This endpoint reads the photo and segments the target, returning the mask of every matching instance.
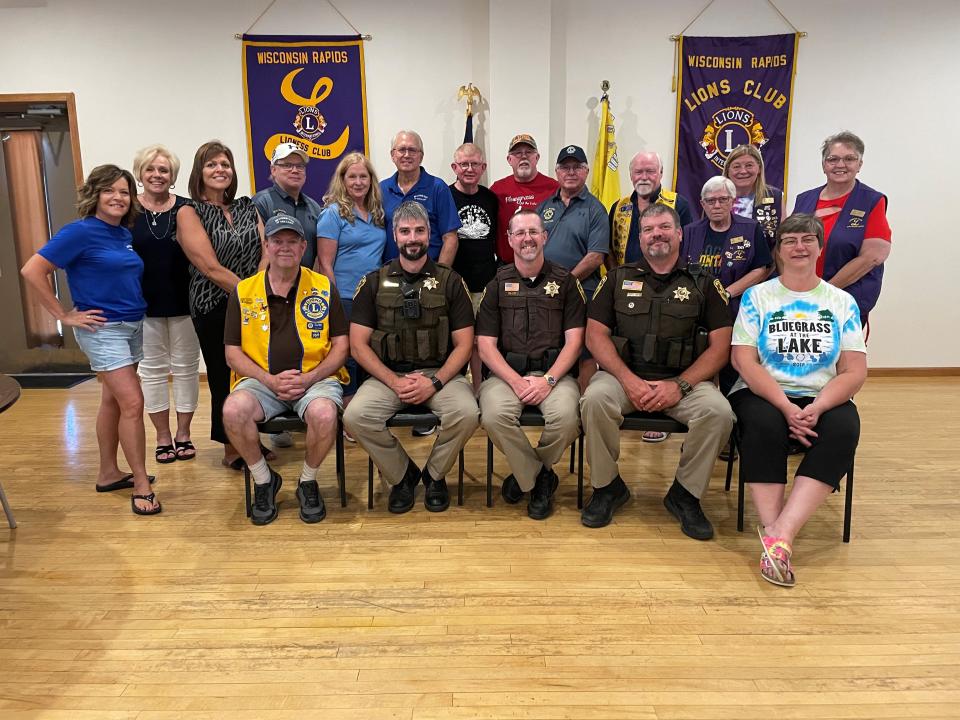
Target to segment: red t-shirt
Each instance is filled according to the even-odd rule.
[[[824,227],[824,246],[818,259],[816,270],[818,276],[822,278],[827,246],[831,232],[848,198],[850,193],[830,200],[818,199],[816,213]],[[880,238],[890,242],[893,236],[885,215],[886,205],[886,199],[881,197],[880,201],[876,204],[868,217],[866,222],[864,238]],[[823,216],[819,215],[823,210],[836,207],[839,211]]]
[[[503,263],[512,263],[514,259],[513,252],[507,241],[507,228],[509,220],[519,209],[535,209],[539,204],[557,191],[559,184],[556,180],[538,172],[530,182],[518,183],[512,174],[493,183],[489,188],[497,197],[499,202],[498,221],[498,235],[496,239],[497,255]]]

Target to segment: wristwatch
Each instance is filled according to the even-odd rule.
[[[550,374],[546,374],[543,376],[547,383],[550,387],[554,387],[557,382],[557,378]]]
[[[438,377],[434,376],[431,381],[434,388],[437,393],[444,387],[443,383]]]
[[[677,377],[670,379],[677,384],[680,390],[682,397],[686,397],[693,389],[691,385],[685,380],[681,377]]]

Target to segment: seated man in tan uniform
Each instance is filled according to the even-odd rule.
[[[529,517],[539,520],[549,517],[558,480],[552,468],[567,447],[577,436],[579,428],[579,387],[569,372],[576,364],[582,349],[585,319],[585,297],[578,281],[569,271],[545,259],[542,251],[548,239],[539,214],[523,209],[509,219],[508,238],[516,263],[501,267],[485,289],[477,317],[477,343],[481,359],[492,374],[481,383],[480,403],[483,426],[496,446],[504,453],[513,473],[505,479],[501,494],[508,503],[516,503],[524,493],[532,490],[527,507]],[[517,420],[525,405],[538,407],[544,418],[544,429],[536,449],[531,446]]]
[[[465,443],[479,425],[479,412],[471,384],[460,373],[472,354],[474,335],[474,316],[470,297],[462,278],[449,267],[432,261],[427,255],[430,232],[428,215],[421,203],[407,200],[394,211],[391,224],[400,256],[362,278],[354,296],[351,319],[350,341],[353,358],[371,377],[364,381],[343,415],[344,425],[377,465],[388,484],[392,486],[388,503],[389,512],[404,513],[414,506],[416,486],[422,478],[425,486],[424,503],[428,511],[441,512],[450,507],[445,478]],[[386,421],[400,410],[411,405],[424,405],[440,418],[440,429],[428,460],[421,472],[386,426]]]

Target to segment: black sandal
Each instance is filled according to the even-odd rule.
[[[196,449],[190,440],[185,441],[175,441],[176,451],[175,449],[176,460],[187,461],[195,459],[196,455]],[[190,451],[194,454],[185,454]]]
[[[151,493],[147,495],[134,494],[131,497],[132,512],[137,515],[152,515],[159,514],[162,510],[162,505],[158,502],[156,502],[156,508],[149,510],[144,510],[139,508],[136,503],[136,500],[144,500],[152,504],[155,502],[155,493]]]
[[[157,445],[155,449],[155,458],[157,463],[164,464],[174,463],[178,458],[177,454],[172,444],[167,445]],[[161,458],[164,455],[171,455],[171,457]]]

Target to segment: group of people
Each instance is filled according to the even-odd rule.
[[[714,532],[700,505],[715,461],[737,422],[742,468],[760,516],[761,575],[776,584],[793,585],[792,545],[797,532],[848,470],[859,438],[859,418],[851,399],[867,377],[862,324],[877,298],[890,240],[885,197],[857,180],[865,148],[852,132],[830,136],[821,147],[826,185],[799,195],[793,215],[784,218],[783,193],[765,183],[762,155],[752,146],[737,147],[701,191],[702,219],[694,219],[690,201],[662,186],[663,163],[655,152],[638,152],[628,165],[634,192],[607,209],[585,188],[589,167],[582,147],[568,144],[557,153],[555,180],[538,172],[539,150],[533,136],[519,133],[507,146],[512,174],[486,188],[479,183],[487,167],[481,148],[468,142],[456,150],[451,167],[456,179],[450,186],[423,168],[423,143],[417,132],[400,131],[390,146],[396,173],[380,182],[368,158],[356,152],[342,157],[321,204],[303,193],[309,156],[295,144],[279,144],[271,159],[272,188],[238,198],[233,154],[217,140],[203,144],[194,156],[186,199],[171,193],[180,171],[177,156],[158,144],[136,154],[133,174],[111,164],[95,168],[79,191],[79,220],[62,228],[21,270],[49,311],[73,332],[104,384],[96,426],[101,456],[96,491],[132,488],[132,512],[146,516],[162,511],[145,464],[144,406],[156,430],[158,464],[194,459],[189,426],[198,401],[198,359],[204,357],[211,399],[211,439],[224,444],[224,465],[249,469],[255,484],[251,521],[260,526],[275,520],[281,476],[268,465],[274,453],[260,443],[257,422],[294,410],[307,424],[306,453],[296,491],[303,522],[322,521],[326,511],[315,477],[334,440],[340,411],[345,432],[369,454],[390,487],[388,510],[398,514],[411,510],[421,481],[425,508],[438,513],[450,506],[445,477],[465,443],[480,424],[511,465],[500,494],[510,504],[527,497],[527,515],[540,521],[551,515],[558,478],[552,467],[583,428],[593,494],[581,515],[584,526],[604,527],[631,495],[618,467],[622,418],[632,412],[664,414],[688,426],[674,480],[662,502],[689,537],[707,541]],[[440,419],[435,442],[422,469],[412,461],[386,422],[406,406],[426,406]],[[75,309],[64,311],[47,278],[57,268],[65,268]],[[518,422],[524,408],[538,408],[545,428],[533,447]],[[791,443],[805,450],[789,498],[784,492]],[[166,375],[172,374],[176,429],[171,431]],[[124,473],[116,462],[119,443],[132,471]]]

